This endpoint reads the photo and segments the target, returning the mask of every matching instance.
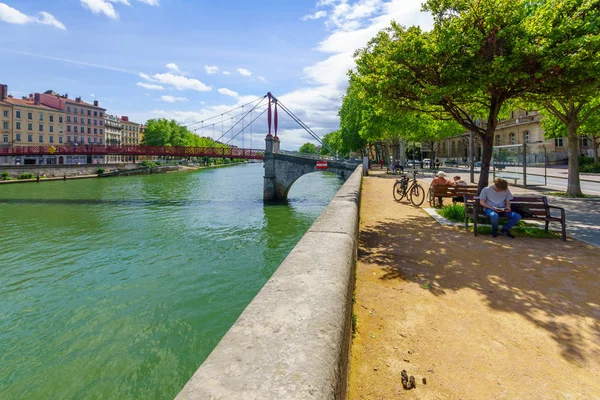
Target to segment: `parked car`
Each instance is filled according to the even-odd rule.
[[[444,163],[445,165],[450,166],[457,166],[458,164],[459,163],[455,160],[446,160]]]
[[[481,167],[482,165],[482,163],[480,162],[476,162],[474,165],[474,167]]]
[[[424,168],[429,168],[431,165],[431,159],[425,158],[427,159],[423,159],[423,164]]]

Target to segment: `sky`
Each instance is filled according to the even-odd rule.
[[[420,25],[424,30],[432,26],[431,16],[420,12],[420,0],[265,0],[258,2],[240,0],[0,0],[0,83],[8,85],[10,93],[16,97],[51,90],[90,102],[97,100],[109,113],[142,123],[152,118],[172,118],[185,125],[204,120],[260,98],[269,91],[320,136],[339,128],[338,111],[348,82],[347,71],[354,67],[353,53],[394,20],[404,25]],[[280,136],[283,149],[295,150],[307,141],[316,142],[287,115],[280,113]],[[241,109],[203,123],[189,125],[198,135],[218,138],[240,119]],[[231,142],[239,146],[261,148],[268,124],[264,115]],[[265,109],[263,102],[237,126],[246,125]],[[246,114],[258,101],[243,108]]]

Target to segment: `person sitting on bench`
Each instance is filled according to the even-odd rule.
[[[496,178],[493,185],[483,189],[480,195],[480,204],[484,209],[484,213],[490,218],[492,226],[492,237],[497,237],[498,233],[499,218],[504,217],[509,218],[508,223],[504,225],[500,231],[501,234],[514,239],[510,229],[520,221],[522,215],[511,211],[510,200],[514,199],[508,188],[508,182],[500,178]]]
[[[467,183],[463,180],[462,180],[460,176],[457,175],[453,177],[453,185],[458,186],[467,185]],[[452,198],[452,200],[454,203],[459,202],[464,202],[464,200],[463,196],[456,196]]]
[[[431,186],[436,185],[453,185],[453,182],[445,178],[446,174],[442,171],[438,171],[436,178],[432,179]],[[442,197],[438,197],[438,202],[439,206],[443,206],[443,199]]]

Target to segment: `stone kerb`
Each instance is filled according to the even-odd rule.
[[[362,167],[358,167],[324,211],[245,310],[232,327],[175,399],[345,399],[351,332],[351,313],[357,245]]]

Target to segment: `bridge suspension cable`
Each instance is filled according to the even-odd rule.
[[[209,147],[211,147],[222,139],[228,133],[233,130],[233,128],[239,124],[243,119],[243,118],[259,106],[262,102],[267,96],[265,96],[260,99],[261,101],[259,102],[239,120],[228,130],[221,135],[217,140],[214,140],[214,143]],[[231,141],[233,139],[232,137]]]
[[[250,126],[268,110],[269,109],[265,109],[255,118],[248,124],[241,129],[243,130],[241,130],[227,142],[224,144],[229,144],[236,137],[241,133],[249,126]]]
[[[220,116],[228,114],[234,111],[256,102],[260,100],[264,100],[264,98],[268,96],[266,95],[265,95],[247,103],[237,107],[231,109],[223,113],[201,120],[184,125],[185,126],[189,127],[198,124],[206,122],[219,117]]]

